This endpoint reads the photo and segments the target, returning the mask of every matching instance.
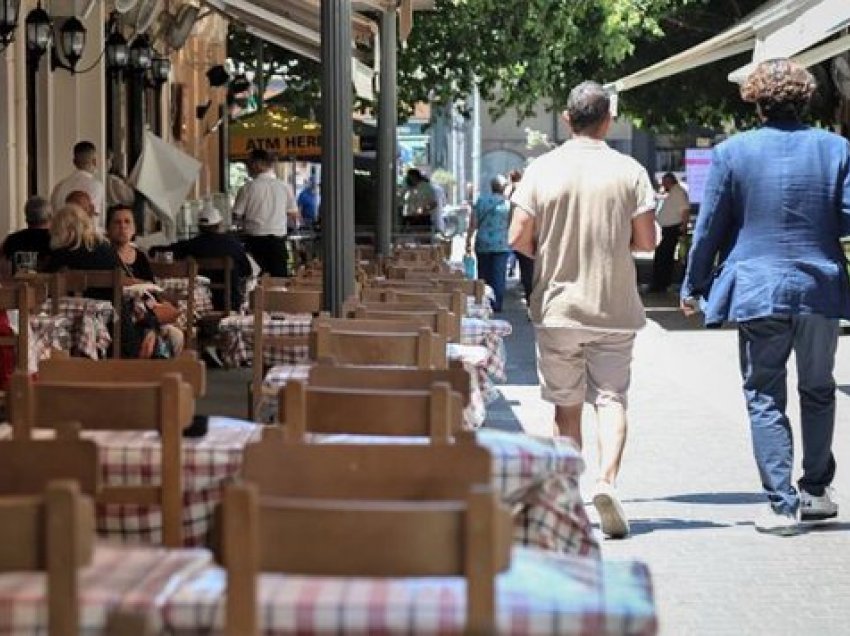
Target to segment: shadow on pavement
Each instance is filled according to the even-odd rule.
[[[694,530],[732,527],[728,524],[717,523],[709,521],[666,518],[658,518],[654,519],[629,519],[631,537],[658,531],[675,530]]]
[[[766,502],[765,496],[761,493],[745,492],[715,492],[713,493],[693,493],[669,496],[649,501],[667,501],[681,503],[719,505],[750,504]]]

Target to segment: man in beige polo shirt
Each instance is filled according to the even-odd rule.
[[[570,92],[564,117],[574,136],[569,141],[532,162],[512,198],[514,208],[509,237],[512,248],[536,260],[530,307],[537,334],[537,359],[543,399],[554,403],[556,431],[582,445],[581,420],[584,401],[592,405],[597,415],[600,453],[600,474],[593,500],[605,535],[616,539],[628,535],[629,525],[614,489],[626,439],[627,424],[626,411],[634,333],[645,325],[645,311],[638,295],[632,251],[652,251],[655,247],[654,192],[646,171],[637,161],[608,147],[604,140],[611,122],[609,96],[599,84],[585,81]]]

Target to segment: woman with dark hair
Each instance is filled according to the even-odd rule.
[[[125,272],[132,278],[144,281],[153,281],[154,277],[148,257],[132,243],[136,233],[134,214],[132,208],[119,204],[108,208],[106,221],[107,235],[116,253]]]
[[[830,495],[836,464],[831,450],[835,416],[835,384],[833,373],[840,318],[850,318],[850,287],[840,237],[850,234],[850,143],[840,136],[804,124],[802,120],[817,85],[808,70],[785,58],[761,62],[741,87],[742,99],[754,103],[763,123],[758,129],[736,135],[715,148],[682,289],[682,309],[690,315],[703,297],[706,326],[718,326],[725,321],[737,323],[741,374],[749,414],[754,455],[769,505],[755,524],[758,531],[785,535],[797,533],[800,521],[819,521],[837,516],[838,506]],[[803,443],[803,474],[796,487],[792,482],[793,455],[792,434],[786,410],[786,365],[792,350],[796,357]]]

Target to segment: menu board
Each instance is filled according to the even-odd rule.
[[[698,204],[702,203],[705,186],[711,164],[712,148],[688,148],[685,152],[685,165],[689,199],[691,204]]]

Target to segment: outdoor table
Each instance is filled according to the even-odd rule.
[[[81,297],[64,297],[59,299],[57,316],[67,318],[68,339],[66,348],[71,354],[94,359],[104,357],[112,340],[109,325],[114,315],[112,302]],[[40,313],[47,315],[52,312],[52,301],[48,299],[41,307]]]
[[[258,439],[260,428],[248,422],[210,418],[207,435],[199,439],[183,438],[183,520],[184,542],[187,546],[206,545],[213,511],[220,502],[222,488],[236,478],[241,465],[243,448],[251,440]],[[159,483],[161,446],[158,434],[153,431],[84,431],[80,435],[98,444],[102,483],[106,485],[146,485]],[[98,534],[127,543],[157,544],[162,541],[162,516],[158,507],[112,504],[97,504],[96,509]],[[11,426],[0,424],[0,440],[11,436]],[[37,428],[36,438],[50,437],[52,432]]]
[[[476,433],[477,441],[491,452],[493,459],[493,486],[514,511],[514,542],[556,552],[598,558],[600,550],[584,508],[578,482],[585,465],[580,452],[562,439],[545,439],[481,428]],[[259,440],[263,426],[232,418],[210,417],[208,434],[204,438],[183,440],[183,525],[185,546],[195,546],[207,544],[214,509],[220,503],[222,488],[236,479],[241,469],[244,448],[249,442]],[[158,435],[151,431],[83,431],[81,436],[98,444],[102,479],[104,485],[149,485],[158,483],[161,447]],[[162,519],[158,507],[98,503],[96,509],[98,533],[105,538],[132,544],[161,542]],[[312,437],[315,441],[365,443],[428,443],[425,438],[326,435]],[[11,437],[11,427],[3,423],[0,427],[0,440]],[[52,437],[53,431],[35,429],[35,439]]]
[[[133,547],[96,543],[92,563],[81,569],[79,578],[80,634],[102,634],[109,611],[118,609],[143,612],[153,619],[155,632],[160,634],[162,627],[162,610],[168,594],[204,571],[211,563],[211,555],[206,549],[169,549],[137,546]],[[7,572],[0,575],[0,634],[13,635],[47,634],[47,619],[45,585],[46,578],[43,572]]]
[[[646,564],[633,561],[605,561],[572,555],[562,555],[514,546],[509,570],[497,576],[495,599],[498,635],[529,636],[576,634],[613,634],[651,636],[658,628],[651,578]],[[257,593],[260,631],[265,634],[414,634],[424,636],[462,633],[466,614],[466,581],[461,577],[341,577],[270,574],[260,574]],[[188,579],[165,600],[165,626],[170,635],[222,634],[227,583],[225,570],[212,564]]]
[[[195,279],[194,290],[194,321],[214,310],[209,278],[198,275]],[[189,279],[184,277],[174,277],[170,278],[158,278],[155,283],[167,294],[184,295],[189,285]],[[181,298],[177,301],[181,317],[178,326],[185,329],[187,309],[187,301]]]

